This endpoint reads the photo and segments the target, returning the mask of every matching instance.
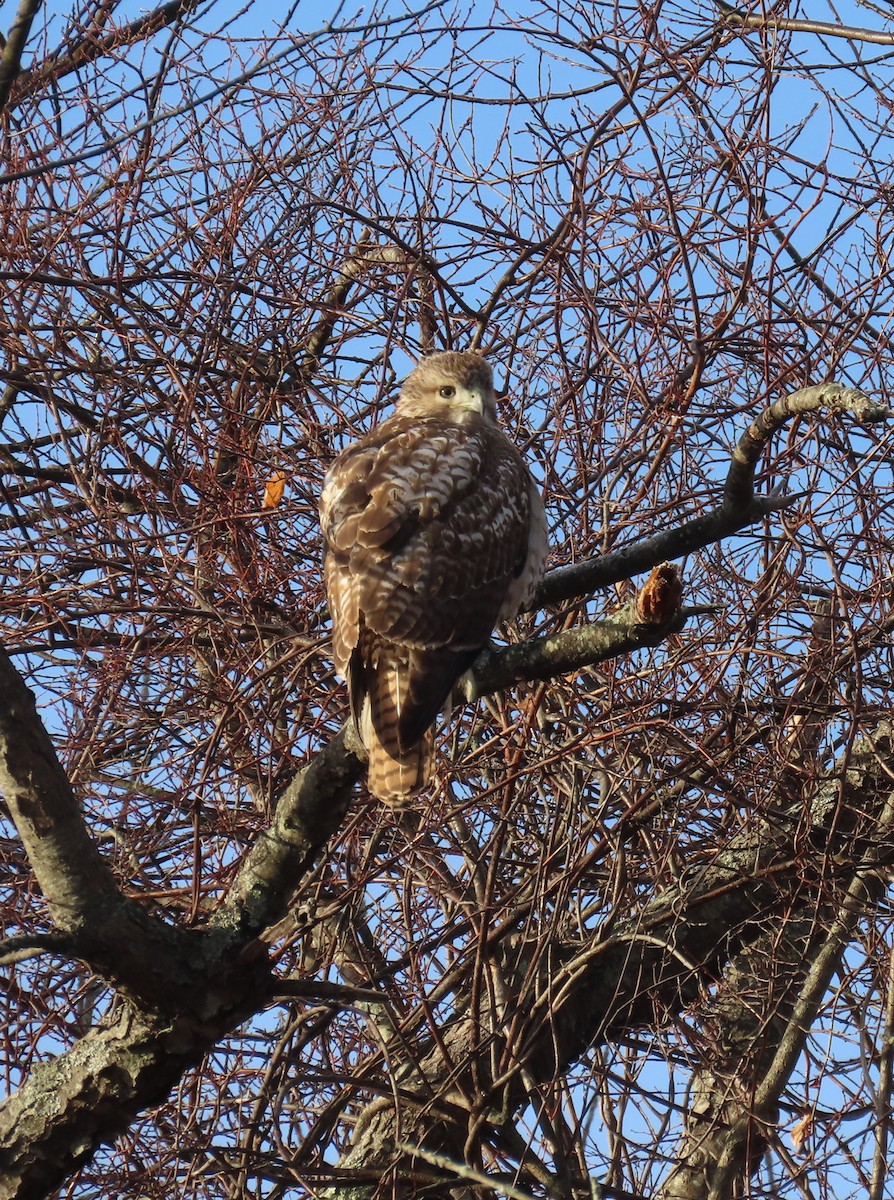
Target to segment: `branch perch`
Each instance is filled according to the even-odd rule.
[[[684,606],[680,605],[681,587],[675,568],[665,562],[654,569],[647,582],[632,600],[606,618],[555,634],[547,635],[503,648],[487,650],[476,660],[471,671],[475,686],[465,695],[466,700],[499,691],[518,683],[540,681],[577,671],[641,649],[657,646],[670,635],[681,631],[690,618],[715,612],[713,606]]]
[[[215,927],[240,945],[282,918],[294,888],[327,841],[337,831],[351,801],[354,785],[363,774],[367,755],[351,720],[293,779],[279,799],[271,827],[258,837],[242,864],[226,900],[214,920]],[[667,636],[682,629],[690,617],[715,610],[704,607],[685,608],[679,605],[681,590],[674,568],[662,563],[636,597],[608,619],[504,648],[485,651],[472,666],[472,686],[462,700],[496,692],[520,682],[532,682],[575,671],[640,648],[657,645]]]

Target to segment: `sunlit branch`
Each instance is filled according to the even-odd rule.
[[[746,14],[741,12],[723,0],[714,0],[725,20],[732,24],[755,30],[803,32],[846,39],[852,41],[894,46],[894,34],[883,31],[841,25],[808,19],[792,18],[775,15]]]
[[[577,671],[641,649],[658,645],[669,636],[682,630],[690,619],[717,612],[714,606],[681,606],[664,622],[644,622],[635,599],[608,617],[557,633],[532,639],[497,650],[486,650],[474,664],[471,672],[475,694],[484,695],[499,691],[518,683],[543,680]]]

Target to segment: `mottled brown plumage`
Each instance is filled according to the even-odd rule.
[[[481,651],[498,621],[513,616],[532,595],[542,574],[546,551],[545,517],[540,497],[521,455],[497,425],[491,368],[478,354],[446,352],[424,358],[406,380],[393,415],[338,456],[327,476],[320,505],[325,551],[325,574],[333,625],[333,649],[336,668],[347,678],[352,712],[370,756],[369,790],[387,803],[398,805],[426,785],[433,771],[434,722],[456,682]]]

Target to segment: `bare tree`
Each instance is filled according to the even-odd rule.
[[[2,344],[0,764],[4,914],[0,1197],[654,1197],[662,1199],[887,1196],[894,1060],[894,966],[889,876],[894,859],[890,398],[892,272],[891,31],[874,8],[868,30],[795,10],[577,2],[467,8],[442,0],[269,14],[268,5],[176,0],[145,14],[112,0],[86,0],[64,18],[21,0],[0,51]],[[441,735],[435,786],[404,812],[389,813],[364,791],[364,763],[329,656],[315,502],[332,455],[376,420],[413,360],[430,348],[473,346],[495,365],[505,423],[544,484],[552,559],[536,605],[475,664],[478,704],[462,704]]]

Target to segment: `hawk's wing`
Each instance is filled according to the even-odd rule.
[[[516,449],[497,428],[480,421],[463,426],[396,415],[346,451],[332,466],[320,501],[328,577],[335,585],[336,663],[342,669],[359,636],[358,613],[363,612],[366,627],[387,640],[417,647],[479,648],[492,632],[507,588],[522,571],[527,557],[530,516],[529,473]]]

